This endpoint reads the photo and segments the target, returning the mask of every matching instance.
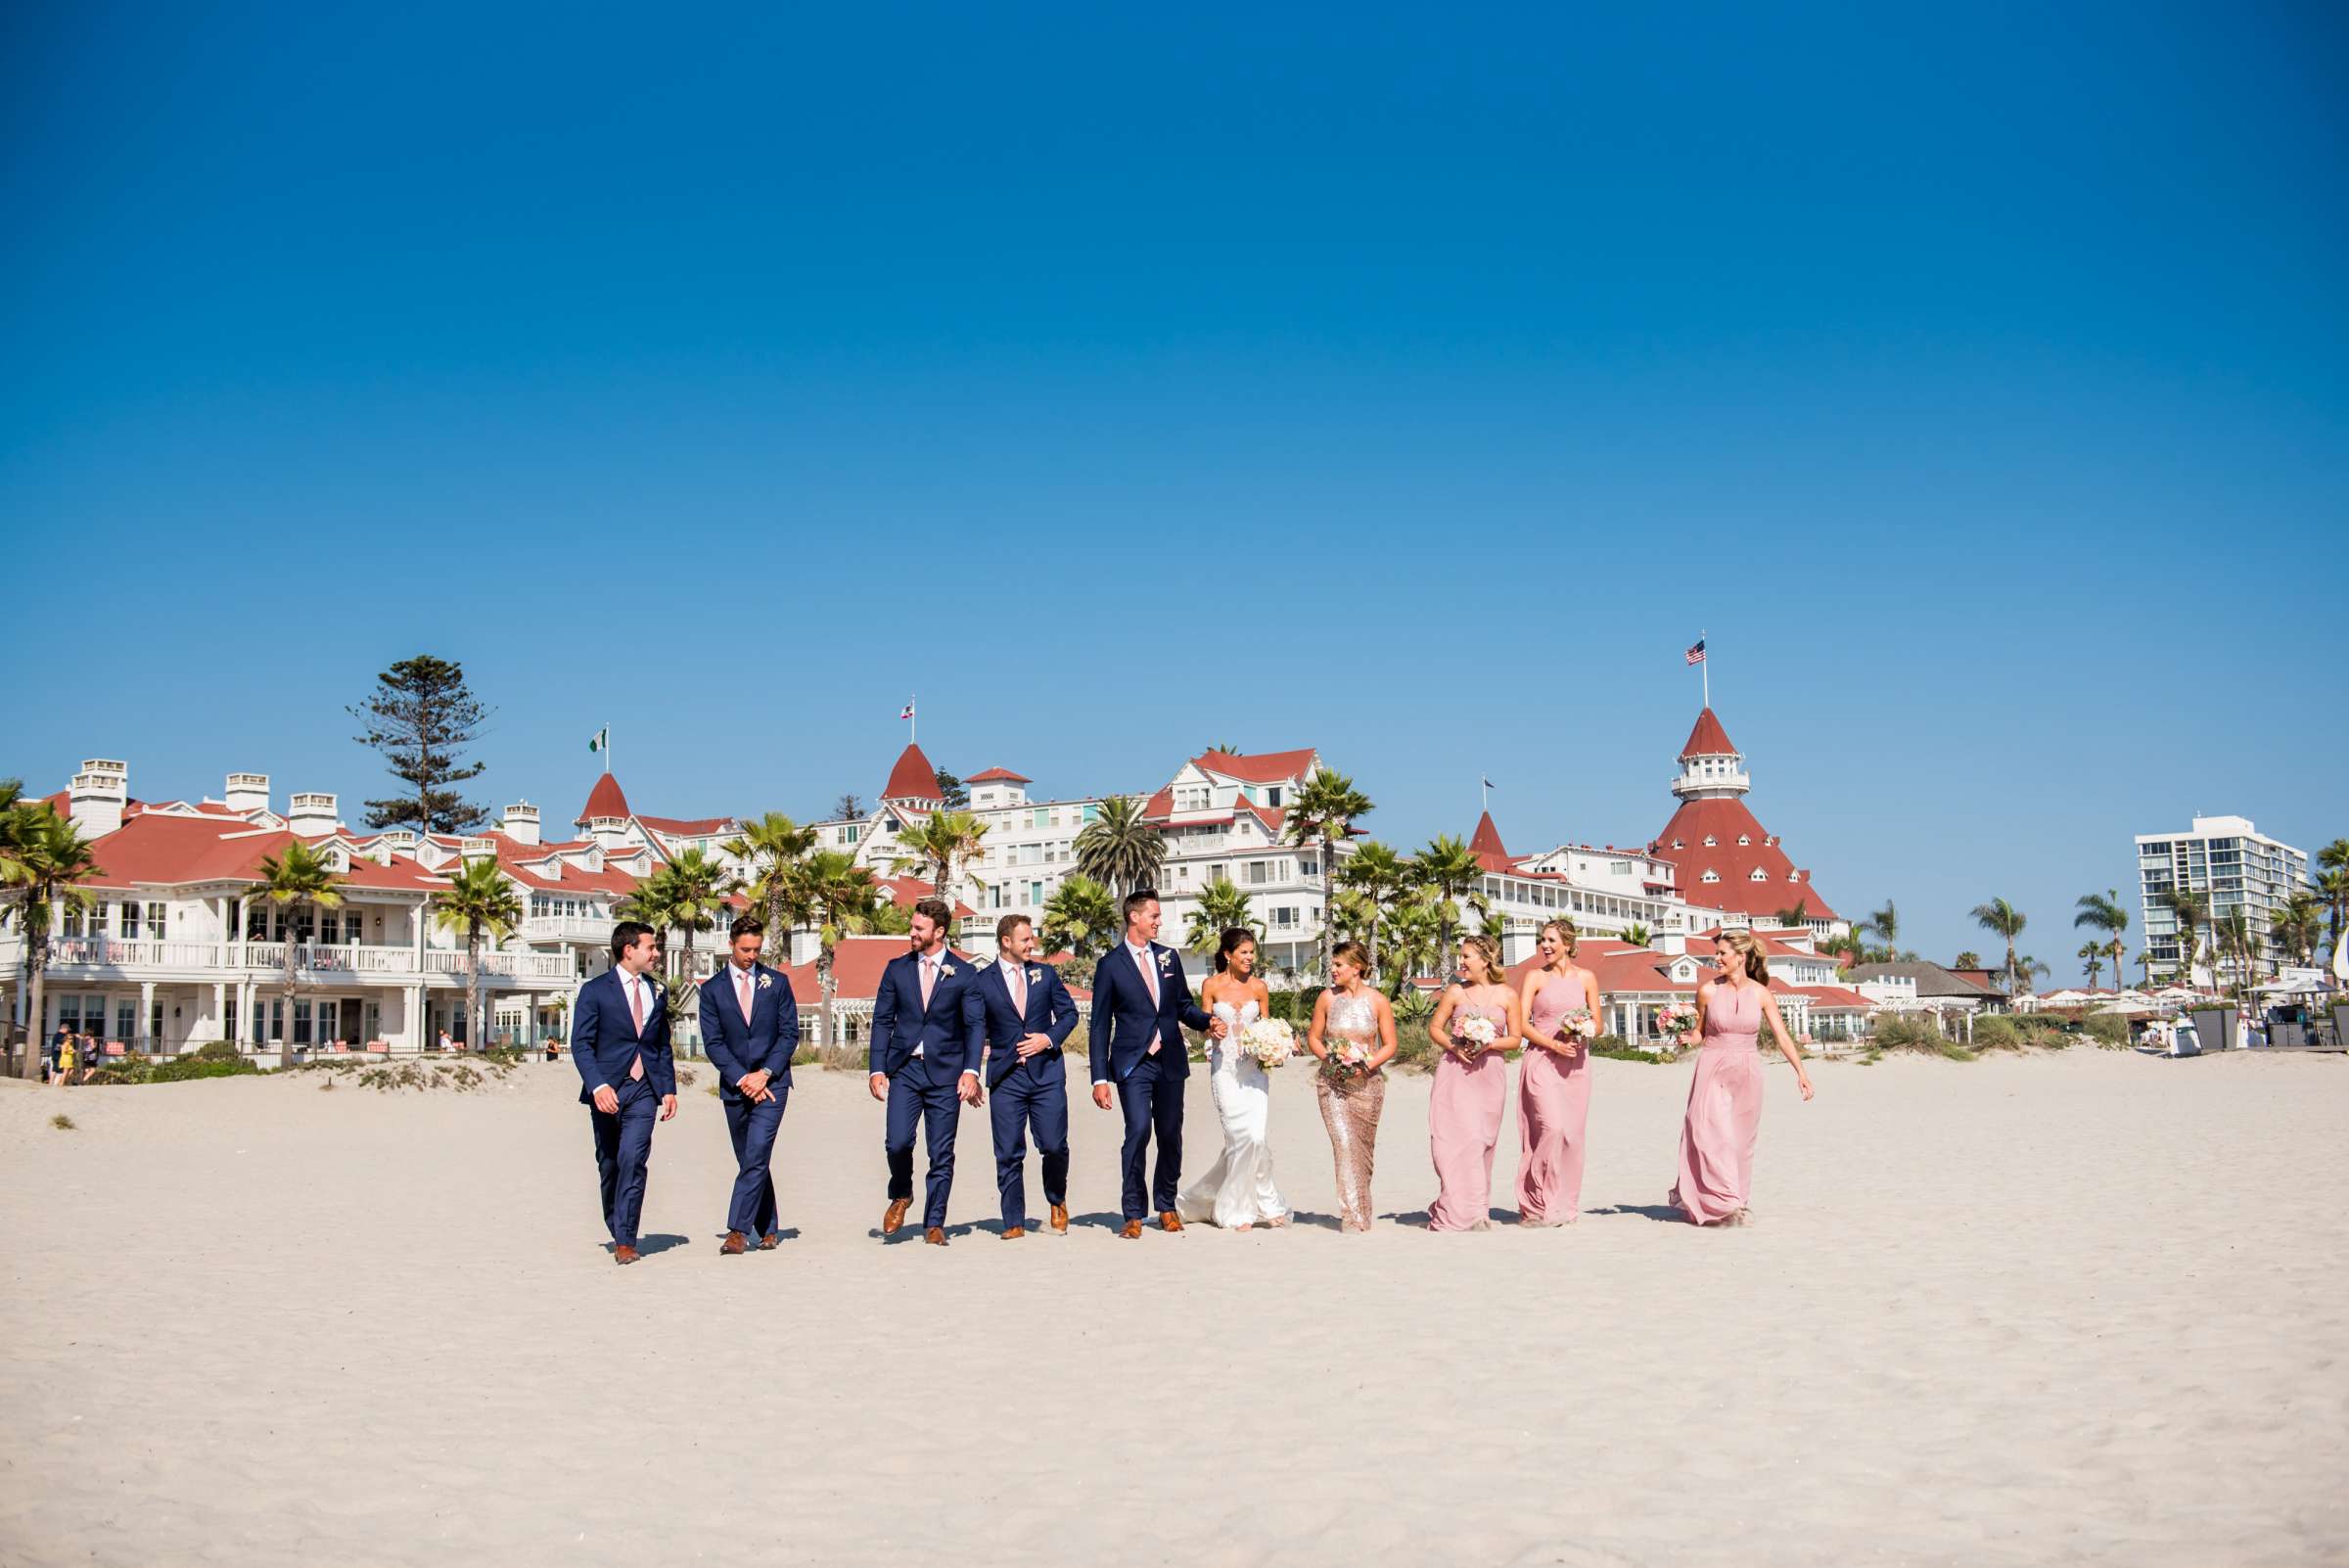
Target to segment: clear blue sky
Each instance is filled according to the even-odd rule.
[[[813,810],[880,784],[918,690],[925,749],[957,772],[1007,762],[1054,793],[1155,787],[1199,745],[1319,746],[1379,802],[1365,826],[1404,846],[1472,826],[1481,772],[1512,845],[1652,836],[1697,696],[1681,649],[1710,633],[1717,707],[1755,765],[1755,807],[1846,914],[1893,897],[1921,949],[1987,945],[1963,912],[1999,894],[2030,914],[2024,946],[2073,976],[2072,899],[2131,879],[2129,836],[2230,810],[2307,848],[2349,829],[2338,669],[2349,491],[2349,37],[2331,7],[1524,8],[857,7],[855,19],[592,7],[206,8],[22,4],[0,25],[0,499],[12,576],[2,771],[56,788],[82,756],[126,757],[138,796],[200,795],[242,766],[355,803],[386,782],[342,713],[389,661],[423,649],[460,660],[497,710],[481,794],[576,811],[594,776],[585,737],[609,719],[623,784],[642,810]]]

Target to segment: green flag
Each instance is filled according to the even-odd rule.
[[[608,726],[596,732],[590,739],[589,748],[591,754],[608,750]]]

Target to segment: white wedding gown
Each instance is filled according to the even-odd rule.
[[[1223,1150],[1215,1164],[1179,1197],[1178,1211],[1186,1221],[1208,1221],[1223,1228],[1285,1219],[1289,1212],[1273,1183],[1271,1155],[1267,1142],[1269,1113],[1268,1077],[1265,1068],[1238,1047],[1238,1037],[1259,1015],[1253,998],[1236,1011],[1228,1002],[1218,1002],[1212,1011],[1225,1022],[1228,1034],[1223,1041],[1210,1040],[1211,1089],[1223,1131]]]

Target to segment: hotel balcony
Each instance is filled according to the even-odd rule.
[[[51,940],[48,974],[51,984],[97,983],[111,980],[221,981],[283,974],[287,945],[275,942],[223,942],[69,937]],[[298,975],[305,981],[347,977],[392,984],[464,985],[468,973],[467,954],[461,950],[349,944],[297,945],[295,961]],[[554,987],[576,982],[578,968],[570,954],[484,950],[480,961],[484,979],[526,987]],[[21,972],[24,959],[23,938],[0,939],[0,971]]]

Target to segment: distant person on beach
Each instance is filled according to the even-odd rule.
[[[70,1085],[75,1069],[78,1038],[72,1033],[61,1030],[57,1038],[58,1083],[63,1085]]]
[[[590,1106],[603,1213],[618,1265],[638,1262],[638,1229],[655,1120],[672,1119],[678,1106],[664,988],[648,973],[656,961],[657,945],[651,926],[624,920],[616,926],[611,945],[614,967],[582,985],[574,1012],[573,1058],[583,1084],[578,1102]]]

